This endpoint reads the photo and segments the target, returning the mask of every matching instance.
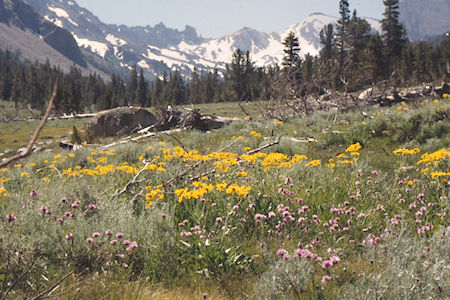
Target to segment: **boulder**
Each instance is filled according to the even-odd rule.
[[[104,111],[97,114],[90,122],[88,127],[91,134],[95,137],[117,136],[128,135],[140,128],[144,128],[153,125],[157,122],[157,118],[151,113],[145,109],[132,107],[120,107],[113,109]]]

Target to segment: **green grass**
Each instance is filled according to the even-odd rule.
[[[72,152],[56,149],[51,153],[40,152],[0,172],[0,292],[4,295],[12,284],[16,283],[7,296],[14,298],[32,297],[60,282],[65,274],[74,273],[59,285],[52,295],[63,293],[62,298],[135,299],[200,299],[205,292],[212,299],[266,298],[351,299],[361,297],[363,291],[376,291],[377,298],[444,298],[450,291],[445,279],[449,275],[448,238],[448,176],[431,176],[432,171],[449,172],[448,123],[444,122],[450,106],[447,98],[438,103],[430,102],[400,111],[395,108],[370,107],[365,111],[374,118],[363,117],[359,112],[344,113],[324,112],[292,119],[279,126],[270,121],[238,121],[212,132],[183,131],[169,135],[162,134],[140,142],[115,146],[112,152],[103,152],[101,143],[112,142],[109,138]],[[281,136],[281,143],[265,150],[255,163],[244,162],[242,154],[271,142]],[[48,133],[43,132],[42,137],[64,135],[74,124],[66,120],[48,123]],[[32,131],[34,125],[23,122],[3,127],[7,144],[19,132]],[[420,153],[406,156],[393,155],[393,149],[420,147]],[[436,161],[428,165],[417,163],[426,152],[436,154]],[[228,110],[231,116],[238,115],[239,107],[235,103],[224,105],[220,115]],[[314,255],[314,259],[298,258],[299,244]],[[322,263],[335,255],[341,259],[339,263],[323,269]],[[359,155],[346,152],[347,147],[360,142]],[[179,203],[180,188],[193,191]],[[316,139],[311,143],[294,142],[290,137]],[[181,151],[181,147],[202,157],[202,162]],[[137,243],[137,248],[129,250],[124,240]],[[306,155],[307,159],[291,162],[295,155]],[[205,109],[218,109],[222,104],[213,104]],[[224,181],[230,190],[219,189]],[[125,235],[121,238],[115,236],[119,232]],[[278,257],[276,252],[290,256]],[[400,259],[399,253],[409,253]]]

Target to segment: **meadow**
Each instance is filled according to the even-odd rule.
[[[320,112],[284,121],[237,121],[221,129],[205,133],[190,131],[156,135],[145,141],[105,148],[101,140],[72,152],[55,148],[51,152],[38,152],[24,160],[0,170],[0,299],[41,299],[50,298],[73,299],[444,299],[450,297],[450,255],[449,198],[449,94],[441,99],[424,99],[387,108],[376,106],[348,113]],[[239,109],[231,105],[223,109],[235,117]]]

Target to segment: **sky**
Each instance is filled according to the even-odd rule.
[[[79,5],[91,11],[104,22],[109,24],[142,25],[153,25],[163,22],[167,27],[182,30],[188,25],[193,26],[202,37],[209,38],[214,38],[235,32],[245,26],[267,33],[283,31],[289,26],[300,22],[312,13],[319,12],[338,17],[339,0],[75,0]],[[359,16],[381,19],[384,8],[382,0],[350,0],[350,10],[356,9]]]

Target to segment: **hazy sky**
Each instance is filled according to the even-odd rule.
[[[245,26],[267,33],[282,31],[290,25],[300,22],[310,14],[314,12],[319,12],[338,17],[338,0],[76,0],[79,5],[91,11],[105,23],[110,23],[132,25],[153,25],[162,22],[168,27],[183,30],[186,24],[195,27],[198,33],[205,37],[218,37],[238,30]],[[350,0],[351,10],[356,9],[359,16],[371,17],[377,19],[381,19],[384,8],[382,0]]]

